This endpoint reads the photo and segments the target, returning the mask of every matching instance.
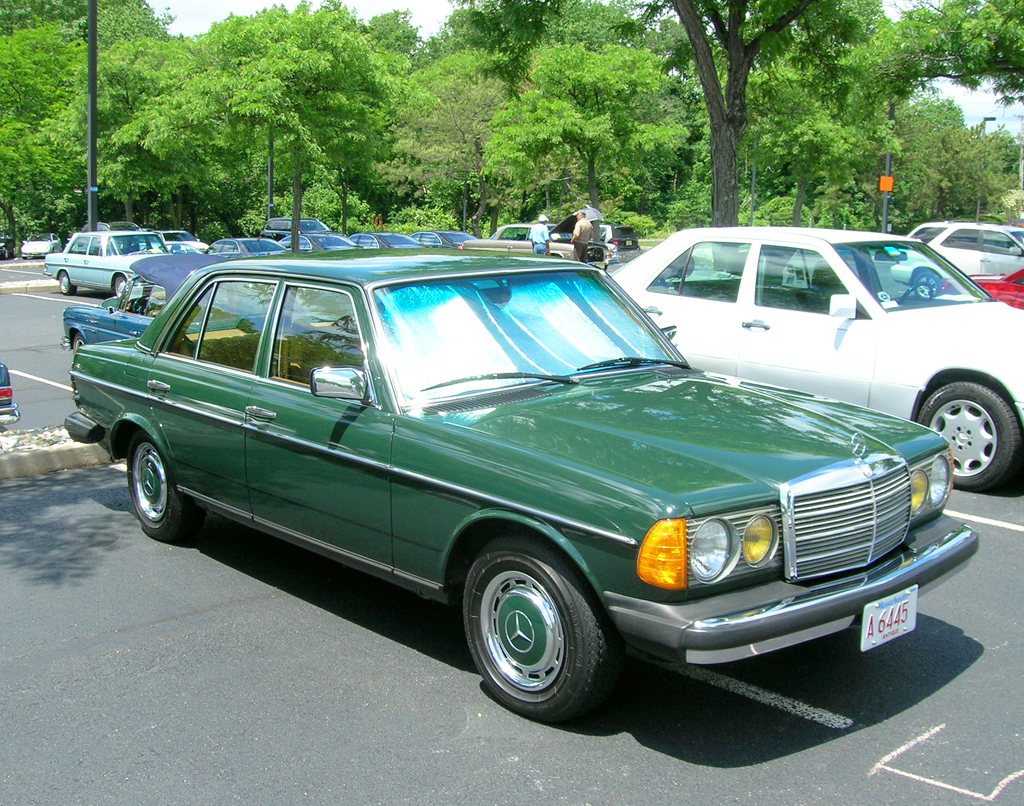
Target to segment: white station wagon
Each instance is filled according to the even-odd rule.
[[[1024,368],[1008,349],[1024,332],[1024,313],[994,299],[921,241],[873,233],[818,229],[812,228],[698,228],[678,232],[615,272],[614,278],[663,327],[677,327],[673,340],[692,364],[700,369],[796,389],[873,408],[923,423],[946,436],[952,447],[957,487],[969,490],[986,489],[1010,480],[1021,467],[1024,405]]]

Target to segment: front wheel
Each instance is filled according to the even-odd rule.
[[[148,434],[140,432],[133,439],[129,449],[127,466],[129,491],[135,511],[144,532],[149,536],[162,542],[177,543],[188,539],[201,527],[205,514],[192,499],[182,495],[174,486],[170,471],[160,451]]]
[[[976,491],[989,489],[1011,479],[1019,469],[1022,461],[1021,429],[1013,410],[1001,396],[988,387],[972,382],[954,382],[940,388],[928,398],[917,420],[946,437],[952,448],[955,485],[958,489]]]
[[[79,333],[75,332],[71,339],[71,349],[72,353],[77,353],[78,351],[85,343],[84,337]]]
[[[60,293],[66,296],[75,294],[77,287],[73,284],[72,284],[66,271],[60,271],[57,277]]]
[[[528,718],[553,723],[576,718],[594,709],[606,699],[617,682],[623,659],[622,640],[578,570],[561,553],[538,542],[508,538],[491,543],[475,560],[467,577],[463,607],[464,626],[473,659],[491,694],[507,708]]]

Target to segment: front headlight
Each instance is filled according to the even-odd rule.
[[[735,542],[730,525],[722,520],[716,518],[705,521],[695,532],[690,544],[690,569],[695,577],[702,582],[712,582],[725,574],[734,558],[734,546]]]
[[[943,508],[948,500],[952,487],[952,462],[949,452],[947,451],[911,468],[911,518],[917,520],[932,515]]]

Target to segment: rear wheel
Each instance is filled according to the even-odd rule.
[[[144,532],[151,537],[162,542],[177,543],[188,539],[201,527],[205,514],[192,499],[181,494],[174,485],[170,470],[158,448],[148,434],[140,431],[133,439],[129,449],[127,466],[129,491],[135,511]]]
[[[125,276],[120,274],[115,274],[113,278],[112,277],[111,291],[114,296],[119,298],[126,284],[127,280]]]
[[[1020,468],[1022,459],[1021,430],[1012,408],[1001,396],[988,387],[972,382],[954,382],[942,387],[929,397],[922,409],[918,420],[946,437],[952,448],[955,486],[964,490],[984,490],[1008,481]]]
[[[60,271],[57,277],[60,293],[65,296],[75,294],[78,287],[71,283],[69,276],[66,271]]]
[[[560,722],[578,717],[596,708],[608,697],[618,678],[623,658],[622,640],[579,571],[561,553],[538,542],[508,538],[492,542],[475,560],[467,577],[463,607],[465,630],[474,661],[492,695],[508,709],[539,722]]]

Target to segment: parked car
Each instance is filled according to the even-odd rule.
[[[109,231],[80,232],[73,235],[62,252],[45,255],[44,274],[57,278],[61,293],[68,296],[75,293],[79,287],[108,291],[119,297],[131,273],[131,265],[140,254],[166,254],[167,249],[161,236],[157,232],[113,230]]]
[[[419,231],[412,233],[411,237],[420,243],[420,245],[427,247],[444,248],[460,248],[465,241],[475,239],[472,234],[460,231]]]
[[[631,226],[600,222],[594,224],[595,233],[611,252],[612,262],[622,264],[628,262],[641,254],[638,236]]]
[[[21,255],[22,259],[40,258],[51,253],[60,252],[63,248],[63,242],[56,233],[36,233],[27,237],[21,244]]]
[[[87,306],[69,306],[63,310],[64,337],[62,341],[62,348],[76,352],[83,344],[138,337],[181,284],[190,274],[198,269],[221,261],[220,257],[201,253],[154,255],[136,259],[131,265],[132,274],[120,296],[107,299],[101,307]]]
[[[269,218],[260,233],[261,237],[278,240],[291,234],[291,218],[286,217],[282,218]],[[331,228],[319,219],[312,218],[299,220],[299,232],[305,234],[316,234],[330,232]]]
[[[129,498],[146,534],[174,543],[195,534],[206,511],[219,513],[444,602],[461,605],[471,655],[493,697],[521,715],[550,722],[570,719],[598,706],[615,685],[625,646],[670,663],[719,663],[756,655],[856,625],[865,652],[908,631],[916,624],[917,596],[963,566],[978,546],[974,531],[942,514],[950,491],[950,451],[944,438],[917,424],[815,396],[695,372],[646,316],[599,268],[538,258],[429,252],[369,256],[352,250],[321,258],[240,260],[193,273],[138,340],[85,346],[74,355],[71,376],[78,408],[65,422],[77,441],[98,442],[126,462]]]
[[[17,406],[13,400],[13,390],[8,369],[2,361],[0,361],[0,426],[14,425],[21,418]]]
[[[358,248],[357,244],[342,234],[329,232],[313,235],[299,235],[299,251],[303,253],[322,251],[328,251]],[[289,250],[291,249],[291,236],[289,235],[279,241],[282,246]]]
[[[1014,272],[1024,267],[1024,229],[984,223],[946,222],[933,222],[917,226],[908,236],[926,243],[968,275],[1000,275]]]
[[[160,232],[169,250],[173,251],[173,244],[178,243],[183,243],[191,245],[196,251],[203,252],[209,247],[209,244],[201,241],[195,236],[188,231],[178,230],[169,230]]]
[[[143,231],[143,228],[134,222],[122,221],[115,221],[111,222],[95,222],[94,228],[90,230],[88,224],[83,225],[80,232],[120,231]]]
[[[208,254],[217,254],[227,256],[254,256],[280,253],[287,250],[279,242],[269,238],[227,238],[218,240],[211,244],[208,250]]]
[[[208,247],[202,248],[195,244],[185,241],[172,241],[165,244],[170,254],[204,254],[208,251]]]
[[[919,240],[875,233],[779,227],[680,230],[618,271],[614,277],[661,325],[678,327],[674,340],[697,368],[785,386],[866,406],[925,424],[946,436],[952,446],[957,486],[971,490],[989,489],[1010,479],[1022,465],[1021,419],[1024,408],[1024,367],[990,348],[992,344],[1015,342],[1024,327],[1024,313],[993,303],[990,296]]]
[[[533,254],[533,244],[528,235],[533,224],[510,224],[499,227],[488,239],[471,239],[464,242],[460,248],[464,250],[483,250]],[[572,260],[574,249],[573,243],[568,242],[573,230],[570,225],[567,235],[564,228],[567,219],[551,230],[550,254]],[[605,266],[609,262],[609,253],[603,243],[592,240],[588,250],[588,263]],[[571,219],[575,223],[575,214]]]
[[[971,278],[993,297],[1016,308],[1024,308],[1024,268],[1004,277],[996,277],[976,276]]]
[[[16,248],[13,236],[7,230],[0,230],[0,260],[8,260],[16,257]]]
[[[347,237],[358,246],[365,249],[420,248],[421,244],[409,236],[404,234],[388,232],[376,232],[372,233],[356,233]]]

